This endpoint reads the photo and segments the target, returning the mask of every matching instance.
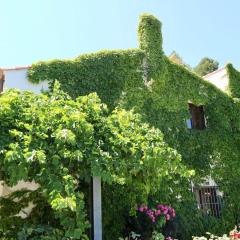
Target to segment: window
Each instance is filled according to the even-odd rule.
[[[190,129],[197,129],[201,130],[206,128],[205,118],[204,114],[204,110],[203,106],[197,106],[191,103],[189,103],[189,110],[191,115],[191,119],[188,119],[187,122],[187,127]]]
[[[207,186],[203,187],[197,188],[196,187],[195,192],[197,199],[199,209],[202,209],[204,213],[204,214],[213,216],[218,217],[220,217],[222,205],[222,195],[219,191],[217,186]]]

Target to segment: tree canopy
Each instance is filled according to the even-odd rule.
[[[218,69],[219,65],[219,64],[216,60],[206,57],[202,59],[194,69],[194,70],[198,75],[203,76],[207,75],[207,74],[212,72]]]
[[[190,176],[191,172],[182,164],[180,155],[163,141],[163,134],[158,130],[141,121],[140,116],[131,111],[117,109],[110,113],[95,93],[72,100],[68,95],[58,89],[60,84],[56,83],[52,95],[48,96],[43,94],[37,95],[30,92],[21,92],[17,90],[10,90],[0,96],[0,158],[1,180],[10,186],[16,185],[20,180],[29,181],[34,181],[40,185],[36,191],[23,190],[0,199],[0,237],[8,239],[60,239],[87,239],[86,230],[89,226],[88,220],[84,206],[85,197],[81,191],[80,182],[89,182],[91,176],[100,176],[106,185],[116,184],[120,186],[130,186],[135,192],[135,200],[131,203],[133,208],[138,204],[142,203],[150,193],[155,194],[159,189],[159,184],[164,181],[172,181]],[[27,206],[31,200],[36,206],[25,220],[17,215],[21,209]]]

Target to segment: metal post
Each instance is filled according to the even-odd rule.
[[[102,240],[102,206],[101,187],[101,178],[99,177],[93,177],[93,222],[94,236],[94,240]]]

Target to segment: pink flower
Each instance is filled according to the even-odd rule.
[[[155,216],[157,216],[161,215],[161,211],[159,210],[155,210]]]
[[[175,217],[176,215],[176,213],[174,209],[172,208],[170,208],[169,211],[172,217]]]
[[[139,208],[138,209],[139,212],[144,212],[148,210],[148,207],[144,205]]]
[[[144,211],[147,211],[148,209],[148,207],[147,206],[143,206]]]
[[[147,214],[149,217],[153,217],[154,216],[154,212],[152,210],[148,210],[147,213]]]
[[[164,206],[162,209],[163,213],[166,214],[168,213],[168,207]]]
[[[137,210],[140,212],[144,212],[144,209],[145,208],[141,207]]]
[[[156,218],[154,217],[151,218],[152,222],[156,222]]]
[[[169,221],[170,219],[170,215],[168,214],[167,213],[165,217],[166,221]]]

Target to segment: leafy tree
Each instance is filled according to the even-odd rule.
[[[10,90],[0,96],[0,160],[1,178],[8,186],[15,186],[20,180],[29,181],[34,181],[40,185],[36,191],[22,190],[0,199],[0,237],[10,239],[87,239],[86,231],[89,226],[88,218],[84,207],[87,196],[83,194],[84,190],[81,186],[83,182],[89,182],[91,176],[101,176],[105,190],[113,185],[128,189],[127,196],[124,200],[127,211],[135,209],[137,205],[147,201],[148,195],[158,192],[160,185],[167,181],[176,183],[176,179],[187,179],[191,174],[181,162],[181,156],[164,142],[162,132],[142,122],[139,116],[131,111],[126,111],[122,109],[116,109],[112,113],[108,112],[106,105],[102,104],[95,93],[73,100],[58,88],[60,84],[56,83],[51,96],[41,94],[37,95],[30,92],[22,92],[15,90]],[[21,209],[27,206],[31,200],[36,206],[26,220],[17,215]],[[114,219],[110,217],[112,225],[114,225]]]
[[[201,76],[204,76],[218,69],[219,65],[219,61],[218,63],[217,61],[210,58],[209,58],[206,57],[202,59],[199,63],[194,69],[195,73],[196,73]]]

